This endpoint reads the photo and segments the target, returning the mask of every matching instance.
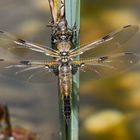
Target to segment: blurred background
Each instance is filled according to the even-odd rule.
[[[140,140],[140,83],[139,85],[140,77],[140,65],[138,64],[125,73],[104,79],[97,80],[95,79],[88,81],[80,81],[80,140],[111,140]],[[45,140],[58,139],[59,130],[58,107],[57,100],[58,92],[57,81],[52,82],[52,83],[36,84],[19,81],[0,75],[0,103],[7,104],[10,110],[11,119],[13,126],[20,126],[36,133],[39,140]],[[104,1],[94,0],[81,0],[81,27],[80,42],[83,44],[90,42],[122,26],[130,24],[140,25],[140,0],[120,0],[114,1],[108,0]],[[27,40],[50,46],[50,29],[45,27],[51,19],[49,11],[48,0],[0,0],[0,30],[8,31]],[[140,31],[133,38],[124,44],[126,50],[130,50],[139,53],[140,49],[139,45]],[[2,57],[8,53],[1,50],[0,57]]]

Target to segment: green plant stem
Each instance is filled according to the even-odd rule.
[[[71,102],[71,120],[69,125],[66,124],[65,118],[63,112],[63,99],[59,88],[58,99],[59,105],[59,109],[60,127],[60,140],[78,140],[79,138],[79,92],[78,94],[79,88],[79,72],[76,72],[78,73],[74,75],[72,81],[72,85]],[[72,29],[75,25],[76,27],[76,40],[75,47],[79,47],[79,39],[80,21],[80,0],[65,0],[65,15],[68,22],[68,27]],[[78,56],[77,59],[79,59]]]
[[[71,107],[71,116],[70,129],[69,127],[67,133],[68,137],[68,140],[78,140],[79,138],[79,91],[78,93],[79,89],[79,72],[76,72],[78,73],[73,76],[72,85],[72,93],[71,97],[72,102]],[[65,8],[66,18],[68,22],[68,26],[72,29],[75,25],[76,27],[76,38],[77,42],[73,45],[75,45],[75,47],[79,47],[79,38],[80,22],[80,0],[65,0]],[[78,57],[77,59],[79,59]]]

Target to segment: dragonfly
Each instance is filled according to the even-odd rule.
[[[63,109],[64,115],[66,122],[69,122],[71,118],[71,106],[72,80],[74,75],[80,70],[80,75],[90,78],[96,75],[99,77],[103,77],[108,75],[117,73],[131,67],[139,61],[139,56],[132,52],[126,51],[122,51],[117,54],[117,50],[123,50],[123,44],[136,34],[139,29],[137,25],[128,25],[124,26],[119,29],[85,45],[81,45],[79,48],[75,47],[75,35],[76,29],[74,26],[72,29],[68,27],[68,25],[63,9],[61,13],[58,20],[57,20],[55,12],[52,12],[53,16],[53,21],[50,25],[52,28],[52,47],[47,46],[34,43],[27,41],[7,32],[0,30],[0,40],[8,42],[6,47],[8,51],[20,56],[20,59],[14,59],[0,58],[0,72],[10,77],[10,76],[19,79],[25,80],[31,82],[49,82],[52,80],[58,80],[60,92],[63,100]],[[39,60],[36,56],[40,56]],[[63,2],[62,7],[64,10]],[[77,57],[80,57],[78,61]]]

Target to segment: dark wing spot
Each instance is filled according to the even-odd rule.
[[[129,52],[125,52],[125,55],[133,55],[135,53]]]
[[[0,59],[0,61],[4,61],[4,59]]]
[[[24,61],[20,61],[21,64],[26,65],[30,65],[30,61],[26,60],[22,60]]]
[[[0,33],[5,33],[2,31],[0,31]]]
[[[98,60],[99,63],[101,63],[109,58],[107,57],[109,56],[102,56],[104,57],[100,57]]]
[[[24,44],[26,43],[26,41],[21,39],[18,39],[17,42]]]
[[[110,37],[110,35],[107,35],[101,38],[104,40],[108,40]]]
[[[100,57],[100,59],[105,60],[109,59],[108,58],[108,56],[102,56],[104,57]]]
[[[130,26],[132,25],[127,25],[122,28],[125,28],[132,27]]]

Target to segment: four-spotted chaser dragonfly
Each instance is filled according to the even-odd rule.
[[[39,82],[44,81],[46,82],[50,80],[58,77],[59,81],[59,86],[64,102],[64,114],[66,121],[70,121],[70,110],[71,105],[70,101],[71,99],[72,85],[72,81],[73,75],[77,73],[78,70],[85,75],[97,75],[100,77],[108,75],[106,74],[111,74],[127,68],[132,66],[139,61],[139,57],[135,53],[129,52],[125,52],[115,53],[115,51],[123,48],[122,44],[131,38],[138,30],[138,26],[134,25],[128,25],[121,28],[116,31],[109,34],[101,38],[86,45],[84,45],[79,48],[75,48],[73,41],[74,31],[73,29],[69,29],[65,17],[62,17],[56,25],[52,26],[53,30],[52,39],[53,37],[53,48],[33,43],[19,38],[7,32],[0,31],[0,38],[8,42],[17,45],[12,47],[11,44],[7,44],[9,51],[18,55],[19,54],[23,56],[23,59],[16,60],[0,58],[0,71],[8,76],[13,76],[13,77],[25,80],[32,82]],[[43,58],[38,60],[34,59],[26,59],[26,54],[29,54],[30,58],[33,54],[34,56],[39,54]],[[81,56],[79,60],[76,59],[77,56]]]

